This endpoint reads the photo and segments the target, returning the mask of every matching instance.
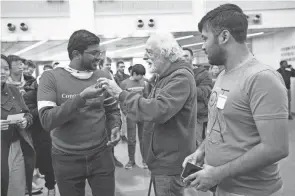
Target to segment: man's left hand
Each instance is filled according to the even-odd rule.
[[[217,168],[207,165],[204,164],[203,169],[195,173],[190,175],[186,178],[184,179],[184,183],[188,183],[189,185],[189,187],[195,187],[197,190],[205,192],[209,190],[211,188],[215,186],[221,182],[222,178],[218,172],[217,173]]]
[[[116,146],[120,140],[121,138],[120,132],[120,128],[118,127],[116,127],[112,129],[111,132],[111,139],[112,140],[108,141],[107,145],[110,146]]]
[[[122,91],[122,90],[117,84],[114,80],[112,80],[105,78],[99,78],[97,81],[97,82],[99,85],[100,86],[108,91],[109,94],[118,99],[119,96]]]

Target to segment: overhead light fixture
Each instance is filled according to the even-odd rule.
[[[262,35],[265,33],[263,32],[257,32],[259,33],[248,34],[247,37],[248,38],[257,36]]]
[[[194,46],[203,45],[203,42],[198,42],[200,43],[189,44],[181,46],[183,47],[189,47]]]
[[[123,39],[123,37],[119,38],[118,38],[105,41],[100,44],[100,45],[104,45],[108,44],[119,41]]]
[[[143,45],[134,46],[127,48],[117,50],[109,52],[110,53],[116,53],[130,50],[135,49],[141,48],[146,46],[144,45],[146,44],[141,44]],[[177,41],[187,39],[194,37],[194,35],[188,35],[190,36],[185,36],[177,38],[176,39]]]
[[[113,39],[105,41],[100,43],[100,46],[109,44],[115,42],[119,41],[125,38],[115,38],[117,39]],[[59,53],[45,59],[44,60],[52,59],[60,57],[68,54],[68,52],[66,51]]]
[[[47,42],[49,40],[47,39],[45,40],[43,40],[36,43],[21,50],[13,54],[15,55],[19,55],[26,52],[31,50]]]

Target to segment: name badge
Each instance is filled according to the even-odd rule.
[[[225,109],[224,108],[227,98],[227,96],[223,95],[219,95],[218,97],[217,104],[216,103],[217,108],[221,109]]]
[[[287,68],[284,70],[288,71],[291,71],[291,68]]]

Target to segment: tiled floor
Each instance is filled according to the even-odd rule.
[[[138,167],[128,171],[127,170],[119,168],[116,169],[116,196],[147,196],[148,191],[149,179],[149,171]],[[295,120],[292,121],[289,121],[289,129],[290,149],[290,153],[289,157],[282,161],[280,165],[282,177],[284,182],[284,196],[295,196],[295,183],[294,179],[295,165]],[[115,154],[117,158],[125,164],[128,160],[127,153],[127,143],[120,143],[115,149]],[[198,194],[192,190],[186,190],[186,196],[209,196],[209,193],[200,193]],[[136,154],[136,160],[139,166],[142,161],[140,155],[138,146]],[[89,186],[86,186],[86,196],[92,196]],[[45,188],[42,195],[41,193],[40,196],[47,196],[47,191]],[[151,195],[154,196],[154,194]]]

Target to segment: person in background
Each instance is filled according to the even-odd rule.
[[[114,78],[115,78],[116,83],[119,85],[121,84],[121,82],[130,77],[129,75],[124,73],[125,67],[125,65],[123,61],[118,61],[116,67],[117,65],[117,73],[116,73]]]
[[[54,172],[57,183],[61,196],[85,196],[85,184],[87,180],[91,188],[93,195],[114,196],[115,192],[115,169],[112,149],[120,140],[120,135],[121,119],[117,101],[112,96],[97,85],[97,80],[102,77],[112,78],[102,70],[97,70],[97,62],[103,58],[100,46],[100,39],[94,34],[86,30],[77,30],[70,36],[67,49],[70,60],[70,65],[59,67],[43,73],[38,88],[38,110],[41,124],[45,130],[51,132],[52,144],[52,157]]]
[[[291,112],[291,88],[290,90],[291,77],[295,77],[295,69],[290,65],[289,65],[287,61],[284,60],[280,62],[280,67],[277,71],[281,74],[285,83],[286,87],[288,91],[288,103],[289,119],[292,120],[293,118]]]
[[[31,60],[26,60],[24,66],[24,74],[30,76],[34,77],[33,76],[34,71],[35,72],[36,67],[35,63]]]
[[[106,57],[103,62],[102,66],[100,66],[100,69],[106,72],[106,73],[110,74],[110,76],[114,81],[114,77],[112,73],[111,72],[111,67],[112,59],[108,57]]]
[[[143,128],[144,122],[140,121],[135,121],[127,115],[127,111],[125,106],[121,104],[121,107],[122,111],[127,118],[126,120],[127,122],[127,128],[128,148],[129,162],[125,165],[125,169],[131,169],[136,165],[135,161],[136,139],[136,127],[137,129],[140,146],[140,150],[142,157],[142,162],[143,168],[147,168],[147,166],[144,159],[143,144]],[[148,87],[143,79],[143,78],[146,73],[145,67],[143,65],[139,64],[134,64],[136,65],[132,66],[130,78],[127,79],[122,82],[120,86],[122,90],[125,90],[129,92],[133,92],[137,93],[141,95],[145,98],[147,98],[148,94]]]
[[[45,186],[48,190],[48,196],[55,196],[55,180],[52,162],[51,150],[52,146],[51,141],[50,132],[45,131],[42,126],[39,117],[37,103],[37,95],[39,79],[38,77],[30,86],[25,86],[25,90],[26,92],[23,96],[26,104],[30,111],[33,117],[33,123],[28,129],[32,135],[33,142],[36,153],[36,170],[35,174],[33,178],[33,187],[38,187],[37,183],[38,181],[37,179],[42,177],[44,174],[45,182]],[[44,71],[52,70],[51,65],[45,65],[43,68]]]
[[[128,69],[128,73],[129,71],[130,76],[132,76],[132,70],[133,66],[129,66]]]
[[[30,134],[25,129],[29,127],[32,123],[32,116],[29,111],[18,88],[16,86],[6,83],[10,75],[10,71],[12,68],[7,57],[1,54],[1,196],[24,196],[27,188],[29,196],[32,196],[32,181],[35,162],[35,153]],[[16,122],[12,122],[7,119],[9,115],[14,115],[17,114],[25,114]]]
[[[207,125],[208,119],[208,103],[209,97],[211,93],[212,87],[213,87],[212,80],[209,75],[209,72],[202,66],[195,66],[193,70],[194,72],[194,76],[196,84],[197,94],[197,130],[196,128],[197,134],[197,146],[200,145],[205,137],[205,133]],[[183,48],[184,52],[184,57],[188,63],[192,64],[193,58],[193,52],[191,49],[187,48]]]
[[[43,72],[51,70],[53,70],[53,67],[50,65],[47,64],[43,66]],[[40,80],[40,79],[42,75],[43,74],[40,75],[36,78],[37,82],[38,85]]]
[[[212,77],[213,85],[214,85],[218,76],[220,72],[219,70],[219,66],[215,65],[211,65],[209,71],[211,79]]]
[[[252,55],[246,44],[248,28],[248,20],[241,8],[233,4],[223,4],[207,13],[201,20],[198,27],[204,42],[202,48],[208,56],[209,64],[214,65],[224,65],[225,69],[218,77],[211,94],[208,106],[209,111],[207,132],[205,140],[192,155],[188,156],[184,161],[183,166],[188,162],[200,165],[204,162],[203,169],[185,178],[184,182],[200,191],[208,191],[216,188],[216,196],[231,196],[236,195],[259,196],[282,196],[283,183],[279,173],[278,162],[289,155],[288,124],[287,91],[282,78],[277,71],[268,66],[261,63]]]
[[[124,73],[125,67],[124,62],[122,61],[118,61],[117,64],[117,72],[114,77],[115,80],[118,85],[120,86],[121,82],[125,80],[130,77],[130,76]],[[123,110],[120,110],[121,112],[122,127],[121,128],[121,139],[123,142],[127,142],[129,140],[126,138],[127,132],[127,126],[126,117],[122,111]],[[131,68],[132,70],[132,66],[130,66]]]
[[[26,86],[24,85],[31,85],[35,80],[36,79],[32,76],[27,75],[23,73],[25,67],[23,63],[23,58],[22,60],[19,56],[13,55],[9,55],[8,58],[9,63],[11,66],[10,75],[7,80],[7,83],[16,86],[20,91],[22,95],[25,93],[24,87]]]
[[[99,62],[99,69],[100,69],[106,73],[110,75],[109,76],[112,78],[113,81],[114,79],[112,72],[111,67],[112,60],[110,59],[112,58],[106,57],[105,59]],[[115,166],[121,168],[123,167],[123,164],[115,157],[114,153],[114,149],[113,147],[112,151],[114,158]],[[109,132],[110,134],[110,131]],[[109,136],[110,138],[110,135]]]
[[[56,67],[60,66],[60,63],[58,62],[53,62],[52,65],[53,69],[58,68]]]
[[[183,169],[182,164],[184,158],[196,149],[196,133],[195,129],[197,114],[197,94],[192,65],[185,61],[183,55],[183,51],[171,33],[155,33],[149,38],[146,44],[145,51],[145,59],[151,59],[152,62],[151,73],[157,73],[159,78],[148,98],[145,98],[136,92],[129,92],[120,88],[114,81],[104,78],[98,80],[99,84],[116,98],[126,107],[127,117],[136,121],[145,121],[145,126],[143,139],[145,160],[151,173],[151,178],[154,184],[156,195],[161,196],[171,196],[169,195],[182,196],[184,193],[184,185],[180,179],[180,175]]]

